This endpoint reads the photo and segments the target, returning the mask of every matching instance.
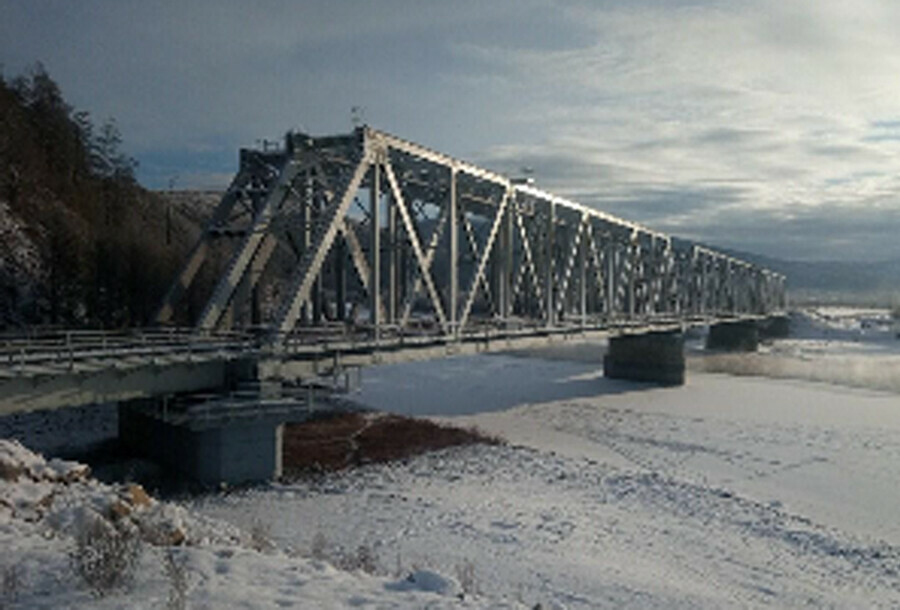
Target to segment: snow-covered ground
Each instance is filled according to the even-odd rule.
[[[518,607],[498,600],[480,600],[464,597],[461,585],[453,578],[420,568],[394,578],[372,576],[357,571],[339,570],[324,561],[295,556],[272,546],[265,532],[255,527],[242,530],[228,523],[191,512],[177,504],[154,500],[136,485],[107,485],[90,478],[86,468],[78,463],[44,459],[14,441],[0,440],[0,579],[0,608],[56,609],[67,608],[325,608],[348,607],[405,608],[457,608]],[[110,533],[118,540],[137,540],[140,554],[103,552],[107,538],[94,537],[95,543],[81,545],[76,541],[93,526]],[[124,572],[126,565],[135,565],[133,580],[126,588],[101,585],[103,575]],[[107,568],[116,557],[133,557],[134,561],[123,561],[118,568]],[[171,573],[166,570],[167,555],[178,568]],[[85,572],[99,576],[89,581],[80,575]],[[76,565],[98,566],[78,572]]]
[[[687,385],[665,389],[602,378],[602,347],[565,344],[529,353],[468,357],[366,369],[358,401],[376,408],[475,426],[508,439],[509,445],[456,448],[389,465],[371,465],[340,475],[207,496],[145,510],[174,518],[192,544],[181,548],[190,576],[190,607],[397,607],[551,608],[900,607],[900,485],[900,394],[890,389],[900,370],[900,341],[894,338],[886,312],[822,308],[794,317],[794,337],[763,346],[759,354],[724,357],[693,348]],[[11,517],[0,505],[0,548],[12,550],[0,559],[0,567],[21,566],[25,607],[93,607],[96,602],[72,574],[66,554],[72,547],[71,519]],[[163,607],[170,584],[162,571],[163,548],[149,548],[133,591],[102,600],[100,607]],[[121,494],[121,489],[84,481],[66,486],[81,492],[56,493],[51,512]],[[263,530],[277,548],[260,553],[249,532]],[[346,567],[366,565],[375,575],[337,569],[321,558]],[[30,492],[32,505],[44,496]]]
[[[455,449],[390,466],[373,466],[345,475],[204,499],[191,505],[200,512],[246,526],[253,520],[265,521],[280,544],[302,552],[326,541],[336,556],[362,545],[372,549],[385,572],[416,565],[453,573],[468,565],[480,592],[550,607],[583,608],[604,607],[894,607],[900,604],[900,528],[895,516],[900,494],[900,396],[892,393],[805,380],[735,376],[691,370],[685,387],[661,388],[604,379],[599,361],[604,346],[561,345],[546,351],[551,360],[505,355],[458,358],[365,370],[359,401],[377,408],[473,425],[508,439],[510,446]],[[798,337],[764,346],[760,357],[814,365],[824,357],[881,364],[898,356],[898,343],[886,328],[866,322],[874,313],[815,311],[795,319]],[[797,366],[795,377],[807,377],[810,370]]]

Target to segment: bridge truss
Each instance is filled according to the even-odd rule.
[[[229,256],[193,325],[206,332],[254,327],[261,329],[271,347],[295,336],[355,332],[377,341],[416,335],[439,336],[451,341],[490,330],[599,328],[704,319],[765,316],[785,306],[785,277],[699,245],[682,241],[366,126],[344,136],[316,137],[289,132],[283,147],[241,151],[239,170],[161,305],[156,321],[163,325],[178,321],[179,304],[212,251],[228,250]]]

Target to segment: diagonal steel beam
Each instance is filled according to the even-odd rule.
[[[429,268],[431,264],[426,264],[426,260],[416,231],[392,167],[389,160],[385,160],[383,168],[407,233],[413,248],[414,253],[420,268],[420,275],[424,282],[433,306],[438,317],[439,322],[446,332],[447,322],[439,295],[434,284]]]
[[[187,260],[179,272],[166,294],[159,309],[153,318],[158,325],[170,321],[173,315],[175,305],[181,298],[190,286],[204,261],[209,248],[211,229],[227,220],[237,201],[240,190],[251,176],[248,172],[239,171],[220,200],[202,234],[188,256]]]
[[[286,334],[292,330],[299,316],[302,304],[309,299],[312,286],[342,224],[345,215],[371,164],[368,152],[360,159],[339,199],[335,198],[327,208],[322,212],[321,223],[313,237],[312,245],[305,253],[293,275],[287,291],[287,297],[276,315],[274,328],[276,333]]]
[[[590,227],[587,232],[587,237],[591,262],[594,269],[594,277],[596,294],[600,299],[608,310],[609,304],[606,295],[602,258],[597,245],[594,231]]]
[[[510,189],[507,189],[497,209],[496,215],[478,265],[476,273],[472,281],[462,313],[460,317],[459,332],[463,331],[466,325],[470,311],[475,299],[479,283],[483,280],[486,267],[489,258],[493,250],[493,246],[500,226],[501,226],[504,215],[510,196]]]
[[[197,323],[197,327],[206,330],[213,330],[227,308],[237,286],[268,232],[269,227],[277,209],[287,196],[294,180],[302,169],[300,163],[290,159],[285,164],[276,183],[267,196],[265,201],[256,215],[239,248],[232,258],[203,311]]]
[[[570,280],[575,263],[578,259],[578,254],[584,229],[586,225],[587,217],[585,213],[580,221],[574,237],[571,244],[570,251],[567,257],[566,264],[562,272],[562,277],[559,283],[559,298],[557,302],[557,311],[562,312],[565,310],[568,297],[568,289]]]
[[[370,285],[371,272],[366,257],[354,228],[347,218],[343,218],[340,228],[340,231],[349,249],[354,267],[363,288],[367,293],[371,294]],[[384,307],[380,295],[376,295],[378,306],[383,318],[384,314]]]
[[[429,273],[434,259],[436,255],[437,248],[445,227],[449,214],[449,206],[441,206],[438,221],[433,230],[425,252],[425,268]],[[412,290],[404,306],[404,310],[401,319],[401,327],[407,325],[415,299],[421,291],[424,283],[423,276],[420,272],[416,277]]]
[[[480,257],[479,249],[474,229],[470,221],[463,211],[460,216],[467,239],[469,249],[474,261],[478,261]],[[486,277],[482,277],[482,281],[480,282],[480,286],[484,292],[488,301],[492,303],[492,297],[490,287]]]
[[[533,253],[530,242],[530,237],[521,214],[516,214],[516,222],[518,226],[524,254],[525,256],[525,266],[531,276],[533,288],[540,307],[541,315],[545,313],[543,293],[539,279]]]

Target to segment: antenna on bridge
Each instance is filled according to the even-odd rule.
[[[534,172],[534,168],[528,166],[524,166],[519,169],[520,176],[511,179],[512,184],[528,185],[529,186],[534,185],[535,181],[533,177]]]
[[[180,176],[177,172],[169,178],[168,185],[169,195],[166,200],[165,211],[165,241],[166,245],[171,245],[172,241],[172,233],[171,210],[175,186]]]
[[[352,106],[350,110],[351,114],[351,123],[354,129],[358,128],[365,124],[365,108],[361,106]]]

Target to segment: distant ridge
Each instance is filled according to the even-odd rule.
[[[855,304],[867,304],[887,306],[895,304],[900,297],[900,259],[877,261],[792,261],[716,246],[720,250],[739,258],[764,266],[787,276],[789,290],[796,300],[844,301]]]

